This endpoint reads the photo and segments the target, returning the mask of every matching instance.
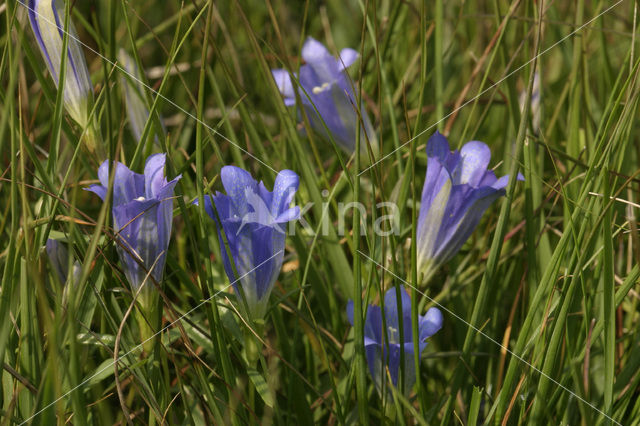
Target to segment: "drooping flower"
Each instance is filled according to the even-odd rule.
[[[302,57],[306,63],[300,69],[299,74],[294,74],[299,86],[299,94],[303,107],[313,129],[328,139],[330,134],[334,141],[349,153],[355,152],[357,125],[361,122],[360,145],[362,154],[367,156],[367,139],[375,156],[378,151],[377,138],[363,105],[360,106],[359,113],[355,110],[357,103],[352,84],[346,72],[347,68],[355,62],[359,55],[354,49],[344,48],[337,59],[331,55],[324,45],[309,36],[302,48]],[[296,103],[294,88],[289,72],[284,69],[273,69],[272,74],[278,88],[284,97],[284,101],[287,106],[292,106]]]
[[[401,352],[404,347],[404,383],[402,393],[407,397],[416,381],[414,357],[414,350],[418,350],[421,356],[427,345],[427,339],[435,334],[442,326],[443,318],[439,308],[430,308],[425,315],[418,317],[418,331],[419,341],[417,345],[413,340],[411,310],[411,300],[406,290],[401,288],[400,310],[399,314],[395,287],[390,289],[385,293],[384,302],[384,319],[382,310],[379,306],[369,305],[364,325],[364,342],[366,358],[370,373],[378,391],[382,394],[383,383],[387,383],[387,370],[390,376],[393,386],[397,388],[400,375]],[[354,314],[353,301],[349,301],[347,308],[347,315],[350,322],[354,326]],[[400,331],[400,316],[402,320],[402,335]]]
[[[299,177],[294,171],[284,170],[277,175],[273,192],[269,192],[262,182],[258,183],[247,171],[233,166],[224,166],[221,171],[221,180],[227,194],[217,193],[214,197],[206,196],[204,202],[206,212],[216,223],[225,272],[232,283],[239,299],[243,296],[250,314],[254,319],[262,319],[266,312],[269,296],[281,269],[284,255],[286,223],[299,217],[299,207],[289,207],[292,201],[299,184]],[[231,258],[228,255],[221,230],[226,237]]]
[[[64,39],[65,29],[68,33],[67,58],[63,92],[64,104],[69,114],[78,124],[84,128],[89,124],[90,111],[93,100],[92,86],[84,55],[74,26],[70,18],[68,28],[64,29],[65,10],[63,1],[57,0],[29,0],[27,6],[30,23],[39,47],[48,69],[56,85],[58,87],[62,62],[63,37]]]
[[[137,65],[134,60],[124,49],[120,49],[118,55],[118,61],[125,72],[121,72],[120,82],[125,99],[127,115],[132,132],[137,142],[141,141],[144,128],[150,116],[148,104],[145,95],[143,81],[143,77]],[[154,132],[154,140],[158,144],[158,136]]]
[[[64,244],[57,240],[51,238],[47,240],[45,247],[47,256],[57,275],[61,283],[66,283],[69,278],[69,269],[70,265],[69,252],[67,248]],[[80,263],[75,259],[71,265],[71,276],[72,280],[78,280],[81,268]]]
[[[125,274],[132,287],[136,290],[144,283],[146,288],[154,288],[150,277],[145,281],[148,270],[157,282],[161,282],[172,228],[174,188],[181,176],[179,176],[168,182],[164,174],[165,154],[154,154],[147,159],[143,174],[134,173],[121,163],[116,162],[113,192],[113,205],[112,212],[117,241],[117,250],[124,266]],[[109,179],[109,162],[104,161],[97,172],[101,185],[95,184],[86,189],[95,193],[104,200],[107,195]],[[140,260],[144,267],[139,264]]]
[[[497,179],[492,170],[487,170],[491,155],[489,147],[482,142],[472,141],[465,144],[460,151],[451,152],[446,138],[437,131],[427,142],[427,172],[422,194],[417,230],[418,272],[427,276],[439,266],[453,257],[467,240],[477,225],[483,214],[492,202],[506,193],[505,188],[509,179],[508,175]],[[523,179],[520,174],[517,179]]]

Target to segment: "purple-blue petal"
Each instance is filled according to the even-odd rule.
[[[341,50],[338,60],[338,66],[340,71],[341,71],[347,68],[351,65],[358,59],[359,55],[357,51],[351,48],[345,48]]]
[[[309,37],[304,44],[302,50],[302,57],[307,64],[312,68],[319,79],[321,83],[330,82],[334,80],[340,71],[336,60],[329,52],[324,45],[313,38]]]
[[[155,200],[149,200],[139,201],[135,200],[129,203],[113,207],[114,223],[118,240],[117,249],[121,259],[125,265],[125,274],[134,288],[139,287],[144,281],[146,274],[145,269],[149,270],[153,267],[153,276],[157,281],[161,280],[167,248],[157,243],[162,239],[157,221],[159,202]],[[144,268],[140,266],[139,261],[143,262]]]
[[[276,217],[285,211],[288,210],[291,203],[299,186],[299,176],[294,172],[290,170],[283,170],[278,173],[275,181],[271,203],[271,213]]]
[[[278,216],[275,220],[276,223],[281,224],[289,222],[295,220],[299,219],[300,215],[300,210],[299,206],[296,206],[287,210],[286,210]]]
[[[237,214],[241,217],[250,211],[246,198],[246,189],[248,188],[257,193],[258,184],[252,177],[249,172],[234,166],[224,166],[220,173],[222,182],[227,194],[231,199],[234,204]]]
[[[436,308],[430,308],[425,315],[420,317],[419,322],[419,338],[421,343],[433,335],[442,328],[443,320],[443,316],[440,310]]]
[[[482,142],[476,141],[472,141],[467,143],[462,147],[461,151],[462,160],[457,169],[453,174],[455,184],[468,184],[472,186],[478,186],[486,171],[491,157],[491,153],[489,147]]]
[[[428,158],[436,158],[443,162],[450,154],[450,150],[448,142],[445,136],[438,131],[436,131],[427,142],[426,150]]]
[[[104,201],[107,195],[107,188],[101,185],[94,184],[89,187],[83,189],[94,193],[97,195]]]
[[[292,81],[288,71],[284,69],[272,69],[272,75],[281,94],[286,98],[295,98],[295,93],[293,87]]]
[[[387,329],[394,329],[398,339],[399,338],[400,326],[396,288],[392,286],[385,294],[384,302],[385,316],[385,320]],[[403,321],[403,336],[402,341],[407,341],[412,340],[411,323],[411,300],[406,290],[403,286],[400,290],[401,297],[400,302],[401,313]],[[388,335],[388,339],[392,340],[395,337]]]
[[[109,160],[104,160],[99,167],[98,172],[98,177],[100,182],[104,187],[108,187],[109,175]]]
[[[113,195],[113,202],[114,206],[120,206],[140,197],[144,197],[145,191],[144,192],[145,183],[144,176],[140,174],[133,172],[123,164],[117,162],[114,182]]]
[[[400,368],[402,357],[401,349],[404,349],[404,383],[402,391],[404,395],[408,395],[416,380],[415,370],[414,351],[415,346],[412,341],[407,343],[399,344],[389,344],[389,372],[394,386],[397,387],[399,383],[400,373],[401,372]]]
[[[156,198],[158,194],[167,183],[164,173],[166,154],[162,153],[152,155],[146,160],[144,172],[145,192],[145,198]]]
[[[454,256],[474,231],[486,209],[498,198],[504,195],[504,190],[496,190],[490,187],[484,187],[473,191],[473,194],[459,203],[459,207],[452,210],[451,216],[449,216],[440,231],[437,244],[438,246],[435,256],[438,260],[445,261]]]

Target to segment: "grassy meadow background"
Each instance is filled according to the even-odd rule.
[[[67,116],[32,35],[24,6],[14,0],[0,2],[0,336],[0,424],[16,424],[505,424],[640,424],[640,278],[638,101],[640,52],[637,37],[637,3],[631,0],[304,1],[104,0],[70,2],[71,19],[83,44],[94,87],[98,140],[107,155],[140,172],[149,153],[167,151],[167,176],[183,175],[176,192],[172,237],[157,311],[164,327],[153,355],[144,357],[130,289],[115,251],[109,207],[83,189],[97,180],[97,167],[105,158],[85,150],[83,130]],[[292,169],[302,177],[295,204],[314,203],[303,217],[316,230],[328,216],[329,232],[311,235],[300,226],[287,239],[285,259],[263,328],[254,335],[261,351],[258,363],[247,363],[243,352],[248,332],[222,265],[214,222],[190,204],[199,194],[222,189],[218,172],[229,163],[245,169],[272,188],[276,170]],[[437,128],[447,135],[453,149],[472,139],[488,143],[497,176],[520,171],[526,178],[490,207],[465,247],[427,283],[416,283],[411,238],[426,169],[425,143]],[[334,55],[347,46],[360,52],[360,60],[350,69],[378,135],[383,161],[362,165],[298,122],[295,109],[285,107],[269,69],[299,69],[301,47],[308,35],[325,44]],[[380,398],[354,346],[354,331],[347,320],[346,303],[355,297],[377,305],[382,290],[404,284],[421,311],[438,305],[444,315],[444,327],[429,340],[415,392],[408,398]],[[127,50],[144,72],[152,118],[141,141],[135,139],[127,123],[118,50]],[[58,279],[43,249],[48,237],[66,241],[82,271],[71,289]],[[375,205],[386,200],[399,205],[399,233],[381,237],[372,231],[376,219],[387,213]],[[536,65],[539,74],[540,126],[519,110]],[[368,207],[366,217],[349,210],[346,235],[338,235],[339,204],[358,200]],[[366,374],[365,388],[356,384],[360,373]]]

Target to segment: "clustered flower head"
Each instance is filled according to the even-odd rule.
[[[460,151],[451,152],[446,138],[437,131],[428,141],[426,150],[428,159],[426,178],[423,188],[417,230],[418,272],[428,276],[439,266],[451,259],[460,249],[476,227],[486,209],[499,197],[505,195],[505,188],[510,177],[504,176],[498,179],[492,170],[487,169],[491,156],[490,148],[482,142],[472,141],[465,144]]]
[[[141,285],[146,284],[148,289],[153,287],[152,279],[147,279],[148,271],[156,282],[161,282],[171,232],[173,215],[173,198],[174,188],[181,177],[180,175],[168,182],[164,174],[165,154],[154,154],[147,159],[143,174],[135,173],[119,162],[115,162],[115,175],[113,185],[113,205],[112,212],[117,241],[117,250],[125,268],[125,274],[132,287],[137,290]],[[104,161],[97,172],[101,184],[91,185],[88,190],[95,193],[103,200],[107,198],[110,172],[109,161]]]
[[[84,55],[74,26],[70,19],[68,27],[64,28],[64,3],[59,0],[29,0],[27,5],[29,20],[37,42],[50,74],[57,87],[59,83],[63,54],[62,55],[64,31],[68,32],[68,41],[66,54],[67,58],[63,92],[64,104],[70,115],[78,124],[84,128],[89,124],[90,110],[93,99],[92,86]]]
[[[269,192],[262,182],[258,183],[247,171],[233,166],[224,166],[221,171],[221,180],[227,194],[217,193],[213,198],[213,205],[209,196],[204,199],[205,210],[217,225],[224,269],[236,292],[244,298],[250,314],[254,319],[260,319],[265,315],[269,297],[280,271],[284,256],[286,223],[299,218],[300,208],[290,206],[299,184],[299,176],[289,169],[279,172],[275,181],[273,192]],[[226,236],[230,257],[224,241]]]
[[[331,55],[324,45],[309,36],[302,49],[302,57],[306,63],[294,76],[302,106],[314,130],[327,138],[331,138],[346,151],[351,153],[355,152],[358,127],[360,122],[360,144],[362,156],[367,156],[367,140],[371,147],[373,154],[377,155],[378,148],[374,130],[363,106],[358,109],[357,98],[354,93],[354,87],[345,70],[355,62],[359,55],[355,50],[348,48],[342,50],[338,58]],[[285,106],[293,106],[297,102],[292,80],[288,71],[284,69],[273,69],[272,73],[277,86],[284,97]]]
[[[418,318],[418,342],[413,341],[411,310],[411,299],[404,288],[399,289],[401,297],[398,302],[397,295],[397,289],[392,287],[384,295],[384,311],[379,306],[369,305],[364,325],[364,343],[366,358],[370,373],[378,390],[381,394],[385,383],[388,383],[387,371],[394,387],[398,386],[401,370],[402,351],[404,350],[404,384],[401,390],[407,397],[416,381],[414,354],[417,349],[420,357],[427,345],[427,339],[435,334],[442,326],[443,316],[438,308],[430,308],[425,315]],[[354,326],[354,314],[353,301],[349,301],[347,308],[347,315],[350,322]],[[400,329],[400,318],[402,318],[402,333]]]

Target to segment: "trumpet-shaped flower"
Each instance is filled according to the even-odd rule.
[[[118,243],[117,249],[125,270],[125,274],[132,287],[137,290],[143,283],[150,281],[150,279],[145,280],[148,270],[157,282],[161,282],[171,231],[173,214],[172,203],[174,188],[181,176],[179,176],[168,182],[164,174],[165,154],[154,154],[147,159],[143,174],[134,173],[121,163],[116,163],[113,191],[113,205],[112,214]],[[98,173],[100,183],[87,188],[105,200],[107,195],[110,170],[108,160],[101,164]],[[146,288],[150,288],[153,284],[148,284]]]
[[[358,54],[354,49],[344,48],[337,59],[331,55],[324,45],[312,38],[308,38],[302,49],[302,57],[306,63],[300,69],[299,74],[294,74],[299,87],[298,91],[303,107],[313,129],[329,139],[329,133],[334,141],[349,153],[355,152],[357,125],[361,123],[361,133],[360,145],[362,154],[367,155],[367,139],[371,145],[372,150],[375,156],[378,150],[376,136],[363,105],[356,112],[357,104],[352,84],[345,70],[357,60]],[[275,68],[272,73],[277,86],[284,98],[285,105],[294,106],[296,101],[293,83],[287,70]]]
[[[425,315],[418,318],[418,332],[419,340],[416,344],[413,340],[411,316],[411,299],[404,288],[400,289],[401,298],[398,304],[395,288],[391,288],[384,295],[384,319],[382,308],[369,304],[364,325],[364,342],[366,358],[370,373],[378,391],[382,394],[383,383],[387,382],[387,370],[391,379],[393,386],[397,388],[400,375],[401,353],[404,347],[404,383],[402,393],[407,397],[416,380],[414,357],[414,351],[418,349],[420,356],[427,345],[427,339],[436,333],[442,326],[443,318],[439,308],[430,308]],[[354,325],[354,317],[353,301],[349,301],[347,308],[347,313],[350,323]],[[400,322],[398,318],[402,318],[402,333],[400,333]]]
[[[56,85],[58,87],[63,55],[63,41],[65,30],[68,34],[67,57],[66,68],[63,91],[64,104],[71,117],[84,128],[89,124],[90,109],[93,99],[92,86],[84,55],[74,26],[70,19],[68,27],[64,29],[64,3],[59,0],[29,0],[27,6],[30,23],[39,47],[48,69]]]
[[[489,147],[482,142],[472,141],[465,144],[460,151],[451,152],[446,138],[437,131],[427,142],[427,172],[422,194],[417,230],[418,272],[428,276],[440,265],[452,258],[459,250],[476,227],[483,214],[492,202],[506,193],[505,188],[508,182],[508,175],[497,179],[493,171],[487,169],[491,155]],[[523,179],[520,174],[517,179]]]
[[[247,171],[233,166],[224,166],[221,172],[221,180],[227,194],[216,193],[214,197],[206,196],[204,202],[205,210],[217,225],[224,269],[239,298],[244,297],[250,315],[255,319],[261,319],[265,315],[269,296],[281,269],[284,255],[286,223],[299,217],[299,207],[289,207],[292,201],[299,184],[299,176],[291,170],[283,170],[277,175],[273,192],[269,192],[262,182],[258,183]],[[223,240],[222,230],[228,242],[229,254]]]
[[[143,131],[146,124],[149,119],[149,109],[145,95],[143,81],[143,77],[137,65],[133,59],[124,49],[120,49],[118,55],[118,61],[124,70],[121,74],[120,82],[126,103],[126,109],[129,122],[131,129],[136,141],[140,142],[142,137]],[[159,144],[157,134],[154,134],[154,141]]]

